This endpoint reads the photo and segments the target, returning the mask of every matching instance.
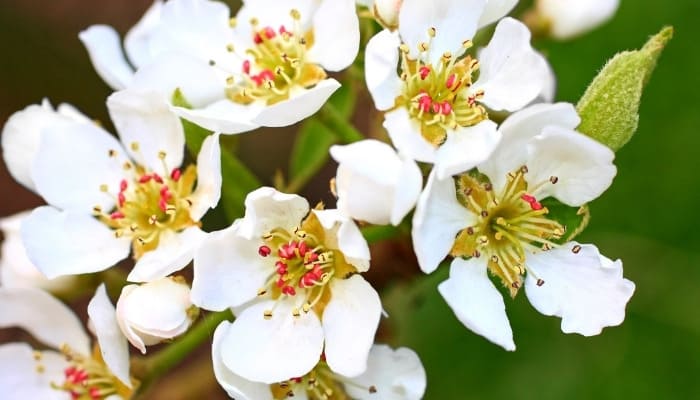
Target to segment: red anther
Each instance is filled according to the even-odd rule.
[[[287,264],[284,263],[280,261],[277,261],[275,264],[277,273],[280,275],[284,275],[288,272],[287,268]]]
[[[532,210],[538,211],[543,209],[544,208],[542,204],[540,202],[536,201],[535,201],[529,204],[531,205]]]
[[[286,294],[287,295],[292,296],[296,295],[296,293],[295,289],[291,286],[284,286],[282,289],[282,293]]]
[[[161,176],[156,173],[153,173],[152,176],[153,180],[160,184],[164,183],[163,182],[163,180]]]
[[[276,284],[278,288],[282,288],[286,285],[286,281],[281,277],[277,280]]]
[[[296,383],[301,383],[303,379],[302,377],[297,377],[289,379],[293,381]]]
[[[113,212],[110,216],[111,219],[116,220],[125,218],[125,216],[123,212],[117,211],[115,212]]]
[[[170,176],[172,180],[178,182],[181,177],[182,173],[180,169],[178,168],[174,168],[171,172]]]
[[[97,387],[94,386],[89,389],[89,394],[91,398],[91,399],[98,400],[102,398],[100,391],[98,387]]]
[[[167,201],[163,198],[162,197],[159,201],[158,205],[162,212],[166,212],[167,210],[167,205],[168,207]]]
[[[452,87],[454,84],[456,80],[456,75],[454,74],[450,74],[452,75],[449,75],[446,81],[446,86],[448,89]]]
[[[523,194],[522,196],[521,194],[521,199],[526,202],[530,204],[531,204],[536,201],[536,198],[533,196],[527,194]]]
[[[149,182],[152,178],[153,177],[149,174],[145,174],[139,178],[138,182],[142,184]]]
[[[431,71],[430,67],[426,66],[422,66],[419,70],[419,75],[420,73],[421,80],[425,80],[430,73]]]
[[[67,381],[74,384],[80,384],[84,382],[88,379],[88,375],[86,371],[82,370],[76,370],[74,373],[67,377]]]
[[[437,113],[436,114],[441,112],[441,105],[438,103],[436,102],[432,104],[432,109],[433,113]]]
[[[266,257],[270,255],[271,254],[271,250],[269,246],[263,245],[261,246],[260,246],[258,250],[258,254],[263,257]]]
[[[309,273],[306,273],[301,279],[299,283],[299,287],[304,288],[309,287],[314,285],[315,280],[313,275]]]
[[[306,256],[304,255],[309,251],[308,246],[304,241],[300,242],[298,247],[299,253],[300,256],[302,257]]]
[[[263,41],[261,35],[258,33],[257,32],[254,36],[254,43],[257,44],[261,44]]]
[[[118,202],[120,207],[123,207],[126,201],[125,195],[121,192],[117,195],[118,199]]]
[[[67,378],[75,374],[77,370],[75,366],[70,366],[65,369],[64,370],[64,374],[66,378]]]
[[[253,80],[257,86],[258,86],[262,85],[263,81],[263,78],[259,75],[253,75],[252,77],[251,75],[251,80]]]
[[[424,112],[429,112],[432,105],[432,99],[429,95],[425,94],[419,98],[418,101],[419,105],[419,109]]]
[[[321,357],[320,355],[320,360],[325,362],[326,361],[326,357],[325,352],[326,351],[322,352]]]
[[[289,33],[286,29],[284,25],[281,25],[278,31],[279,31],[280,35],[281,34]]]
[[[315,264],[310,272],[316,276],[318,281],[318,279],[320,279],[323,273],[323,272],[320,265],[319,264]]]
[[[273,72],[274,71],[268,70],[270,69],[266,69],[262,71],[257,75],[263,79],[263,82],[267,80],[274,80],[275,76]]]
[[[449,115],[451,114],[453,109],[452,108],[451,104],[448,102],[446,101],[442,103],[441,109],[441,113],[444,115]]]
[[[122,192],[126,190],[128,186],[128,182],[127,181],[123,179],[120,183],[120,191],[122,191]]]
[[[295,247],[290,244],[283,244],[278,251],[278,256],[281,258],[287,259],[291,259],[295,257],[296,255],[294,251]]]
[[[166,202],[172,198],[172,195],[170,191],[169,190],[168,186],[163,186],[160,191],[160,195],[161,199],[165,200]]]
[[[306,263],[308,263],[315,262],[318,258],[318,254],[317,254],[314,252],[307,252]]]
[[[251,65],[249,60],[244,60],[242,66],[243,72],[247,75],[251,74],[250,73],[250,71]]]
[[[74,400],[78,400],[81,396],[80,394],[74,391],[70,391],[71,399]]]
[[[271,39],[275,37],[276,36],[276,32],[275,31],[272,27],[268,26],[264,28],[263,31],[267,39]]]

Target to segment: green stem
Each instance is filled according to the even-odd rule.
[[[157,353],[152,356],[135,361],[132,368],[132,372],[136,378],[140,380],[141,384],[137,394],[142,395],[146,392],[153,382],[169,371],[184,359],[204,342],[211,337],[214,330],[222,321],[232,319],[232,315],[230,310],[209,314],[203,317],[201,322],[170,344],[163,350]]]
[[[319,121],[325,125],[329,129],[344,143],[351,143],[365,139],[365,136],[352,126],[352,124],[344,118],[336,108],[328,101],[320,110],[317,115]]]

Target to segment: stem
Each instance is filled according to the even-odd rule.
[[[170,370],[178,364],[205,341],[211,337],[214,330],[221,322],[233,318],[230,310],[209,314],[203,317],[201,322],[173,342],[163,350],[150,357],[140,359],[135,362],[133,366],[133,373],[141,382],[137,395],[143,395],[152,383]]]
[[[365,139],[365,136],[352,126],[338,111],[330,102],[327,102],[320,110],[317,115],[319,121],[332,131],[343,143],[351,143]]]

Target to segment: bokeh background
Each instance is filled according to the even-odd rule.
[[[597,31],[566,43],[538,41],[537,46],[548,55],[559,79],[557,100],[576,102],[603,63],[619,50],[639,48],[649,36],[667,25],[675,26],[675,36],[664,53],[643,98],[638,135],[617,154],[618,175],[611,189],[591,205],[592,224],[579,240],[596,243],[608,257],[624,259],[625,275],[638,285],[629,306],[625,323],[592,338],[561,334],[558,319],[540,316],[522,294],[506,304],[519,350],[509,354],[463,328],[434,290],[446,271],[409,286],[407,278],[416,266],[406,242],[401,240],[375,248],[374,279],[384,287],[386,307],[392,314],[380,335],[393,344],[416,348],[429,374],[427,400],[460,399],[698,398],[700,392],[700,229],[700,54],[698,48],[700,5],[696,0],[623,0],[615,18]],[[109,125],[104,100],[111,90],[97,77],[76,34],[94,22],[114,25],[122,34],[139,19],[151,0],[56,0],[48,1],[0,0],[0,121],[29,104],[48,98],[54,103],[68,102]],[[286,166],[294,128],[242,135],[237,144],[242,159],[268,184],[275,170]],[[162,383],[151,397],[167,399],[224,398],[208,372],[206,348]],[[0,168],[0,217],[41,204],[40,200],[13,182],[3,164]],[[331,164],[303,192],[313,199],[328,197],[327,182],[334,168]],[[198,379],[190,379],[192,391],[176,391],[172,383],[183,379],[196,370]],[[372,103],[359,104],[356,122],[360,125]],[[401,282],[389,286],[384,283],[397,276]]]

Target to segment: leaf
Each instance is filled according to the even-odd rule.
[[[584,205],[580,207],[571,207],[564,204],[554,198],[550,197],[540,201],[549,211],[547,218],[554,220],[566,227],[566,233],[559,239],[553,241],[557,243],[565,243],[572,240],[585,230],[588,225],[590,218],[590,212],[588,206]]]
[[[583,120],[577,130],[586,134],[616,151],[623,147],[631,138],[637,129],[639,117],[638,113],[643,90],[650,77],[665,46],[673,35],[673,27],[666,27],[650,39],[641,50],[627,51],[618,54],[610,60],[592,82],[578,103],[577,110]]]

